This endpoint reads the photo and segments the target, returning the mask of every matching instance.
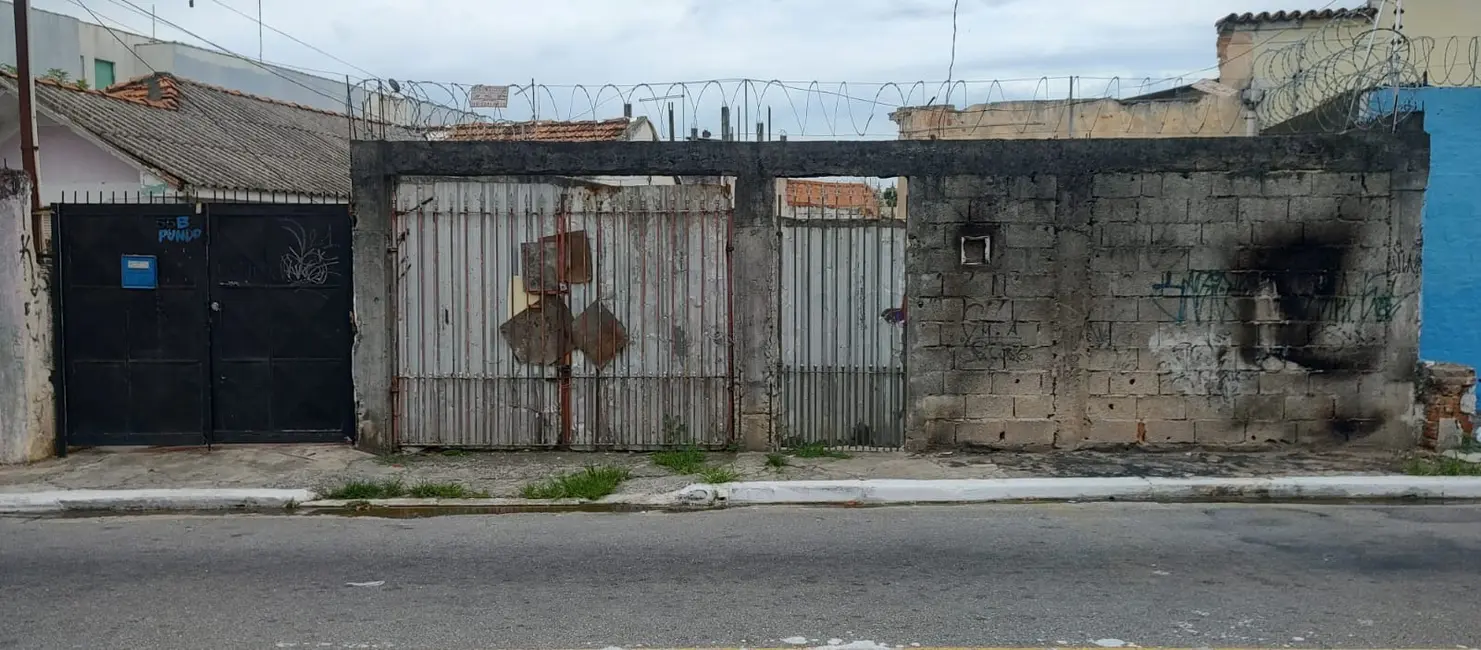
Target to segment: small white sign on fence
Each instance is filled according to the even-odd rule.
[[[469,91],[469,108],[493,108],[498,109],[507,108],[509,91],[509,85],[474,85]]]

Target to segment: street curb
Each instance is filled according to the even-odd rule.
[[[402,516],[449,514],[500,514],[582,512],[589,513],[612,512],[634,512],[664,510],[692,510],[704,508],[681,503],[676,493],[650,495],[638,494],[612,495],[596,501],[577,499],[544,500],[517,498],[451,499],[429,498],[404,498],[361,500],[331,499],[312,500],[297,504],[296,514],[348,514]]]
[[[1307,476],[1267,478],[1146,478],[1138,477],[948,480],[888,480],[774,481],[744,482],[716,485],[692,485],[678,492],[679,502],[693,506],[800,505],[885,505],[939,503],[977,503],[1031,501],[1145,501],[1168,502],[1191,501],[1274,501],[1481,500],[1481,477],[1347,476]]]
[[[19,493],[0,493],[0,514],[22,514],[78,512],[220,511],[225,510],[283,510],[315,498],[313,491],[296,489],[139,489],[135,490],[60,490]]]

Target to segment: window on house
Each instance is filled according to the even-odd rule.
[[[105,88],[115,83],[115,74],[114,63],[110,61],[99,59],[94,59],[94,69],[93,82],[92,87],[100,89]]]

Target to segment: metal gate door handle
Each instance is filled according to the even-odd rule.
[[[221,307],[219,302],[213,301],[210,305],[210,309],[215,312],[221,312]]]

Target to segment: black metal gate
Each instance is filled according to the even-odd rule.
[[[183,204],[63,204],[55,206],[62,355],[63,430],[70,445],[188,445],[225,443],[340,441],[353,435],[350,225],[347,205]]]

